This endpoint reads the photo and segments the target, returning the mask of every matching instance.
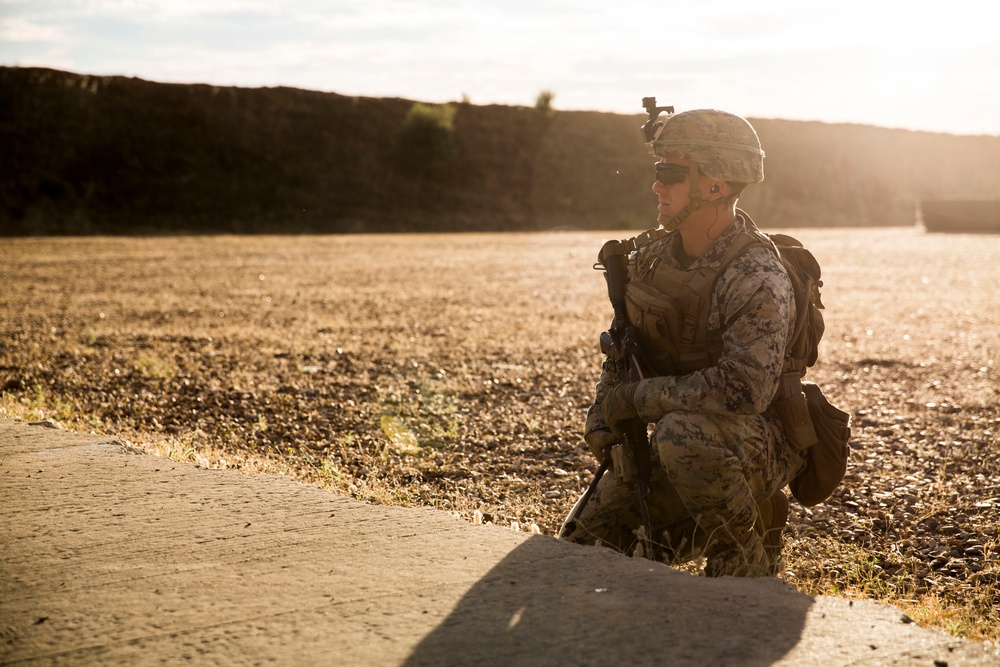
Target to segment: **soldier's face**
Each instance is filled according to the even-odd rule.
[[[667,156],[660,159],[656,166],[656,178],[651,188],[658,198],[658,213],[668,217],[674,217],[690,202],[690,191],[688,180],[689,161],[678,157]]]

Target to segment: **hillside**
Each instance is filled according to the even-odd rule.
[[[0,81],[0,233],[9,235],[204,232],[336,232],[516,230],[558,227],[601,228],[651,226],[655,213],[649,188],[652,170],[637,130],[644,117],[587,112],[543,112],[532,108],[458,103],[444,106],[419,105],[404,99],[362,98],[287,88],[252,89],[192,84],[161,84],[133,78],[83,75],[38,68],[2,68]],[[748,190],[741,203],[764,227],[913,225],[916,199],[1000,195],[1000,137],[969,137],[868,127],[752,118],[767,153],[764,183]]]

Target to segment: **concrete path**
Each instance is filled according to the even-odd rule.
[[[778,580],[704,579],[651,562],[496,527],[470,525],[440,511],[372,506],[279,477],[252,477],[129,452],[115,441],[0,418],[0,665],[601,665],[823,665],[919,665],[927,667],[1000,664],[997,646],[962,641],[909,622],[899,610],[874,603],[801,595]]]

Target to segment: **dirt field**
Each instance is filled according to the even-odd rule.
[[[34,420],[53,419],[66,428],[112,433],[166,456],[249,471],[280,471],[372,502],[433,506],[479,520],[552,534],[596,467],[579,434],[600,363],[596,339],[611,317],[603,277],[591,268],[605,234],[573,233],[482,235],[6,239],[0,242],[0,414]],[[785,579],[802,590],[891,600],[919,620],[974,639],[1000,637],[1000,386],[996,359],[1000,345],[1000,236],[927,235],[914,228],[868,230],[794,230],[824,265],[827,330],[820,363],[810,373],[834,403],[855,413],[854,448],[845,485],[825,505],[808,510],[793,504]]]

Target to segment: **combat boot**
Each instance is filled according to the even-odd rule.
[[[781,569],[781,554],[783,547],[783,531],[787,521],[789,506],[787,498],[782,490],[778,490],[771,496],[760,504],[758,510],[758,520],[755,528],[761,536],[766,555],[770,564],[770,576],[776,576]]]
[[[710,577],[730,576],[743,577],[760,577],[771,576],[771,565],[762,541],[756,531],[749,531],[740,542],[717,542],[709,546],[706,552],[707,561],[704,570],[705,576]]]

